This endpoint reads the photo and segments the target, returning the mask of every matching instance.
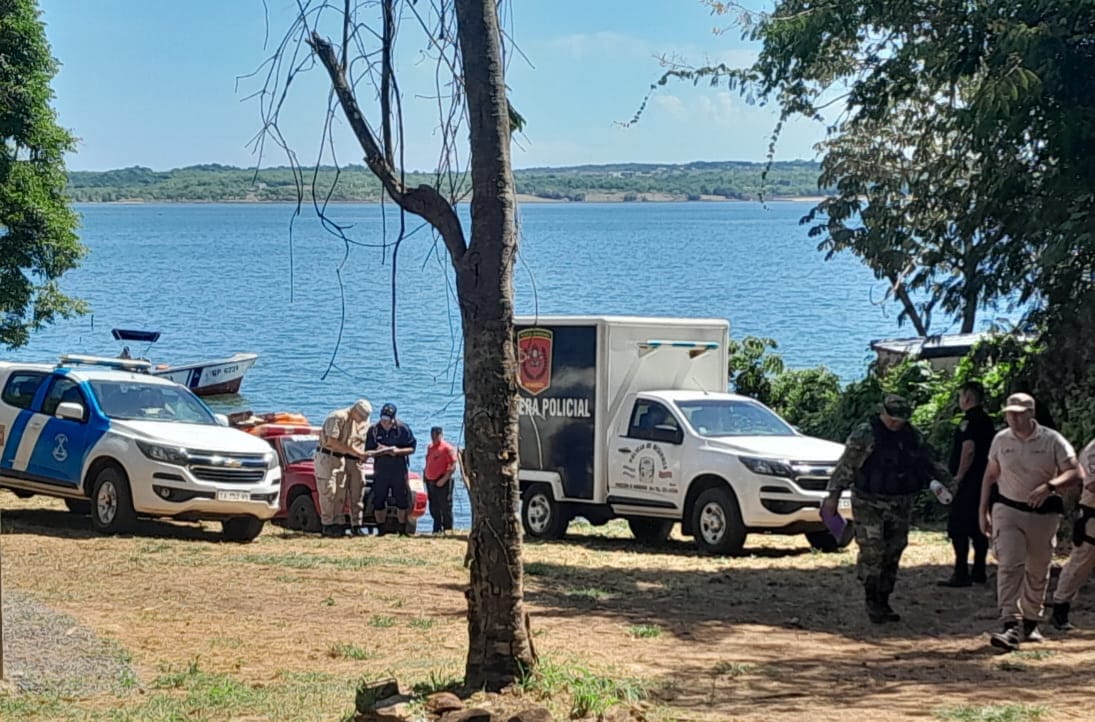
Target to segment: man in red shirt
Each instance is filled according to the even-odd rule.
[[[433,520],[433,533],[437,534],[451,531],[453,527],[452,505],[453,501],[453,485],[452,476],[456,468],[457,454],[455,447],[444,439],[442,426],[433,426],[431,430],[431,441],[426,450],[426,459],[424,475],[428,496],[430,514]]]

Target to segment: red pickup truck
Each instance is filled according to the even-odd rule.
[[[313,458],[318,444],[318,428],[305,424],[281,423],[267,423],[248,429],[251,433],[266,440],[277,453],[282,472],[278,511],[272,520],[292,530],[311,532],[319,532],[321,528]],[[414,534],[420,517],[424,515],[427,507],[427,495],[421,476],[411,471],[409,477],[412,498],[405,533]],[[372,478],[372,459],[365,465],[365,492],[367,500],[364,523],[367,527],[377,527],[371,494]],[[388,532],[398,532],[398,520],[390,512],[384,526]]]

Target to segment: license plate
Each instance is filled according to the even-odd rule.
[[[232,491],[218,491],[216,494],[216,501],[237,502],[241,501],[246,502],[251,501],[251,496],[248,492]]]
[[[843,498],[839,500],[838,508],[841,510],[847,510],[851,508],[851,500],[849,499]]]

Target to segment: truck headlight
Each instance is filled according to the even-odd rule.
[[[177,447],[150,443],[138,440],[137,445],[143,454],[150,459],[161,462],[179,465],[186,465],[190,459],[186,449]]]
[[[266,464],[266,469],[272,469],[278,467],[278,458],[276,453],[272,450],[265,452],[263,457]]]
[[[790,465],[785,462],[778,460],[743,456],[739,458],[744,465],[755,474],[782,477],[793,479],[795,475]]]

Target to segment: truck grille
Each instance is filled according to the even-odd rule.
[[[262,482],[266,475],[266,461],[263,457],[252,454],[221,452],[191,451],[189,470],[198,479],[214,482],[248,484]]]
[[[808,462],[792,462],[791,466],[795,474],[793,481],[801,488],[808,491],[824,491],[835,467],[832,463]]]
[[[196,478],[207,481],[229,483],[259,483],[265,478],[265,469],[190,466],[191,472]]]

